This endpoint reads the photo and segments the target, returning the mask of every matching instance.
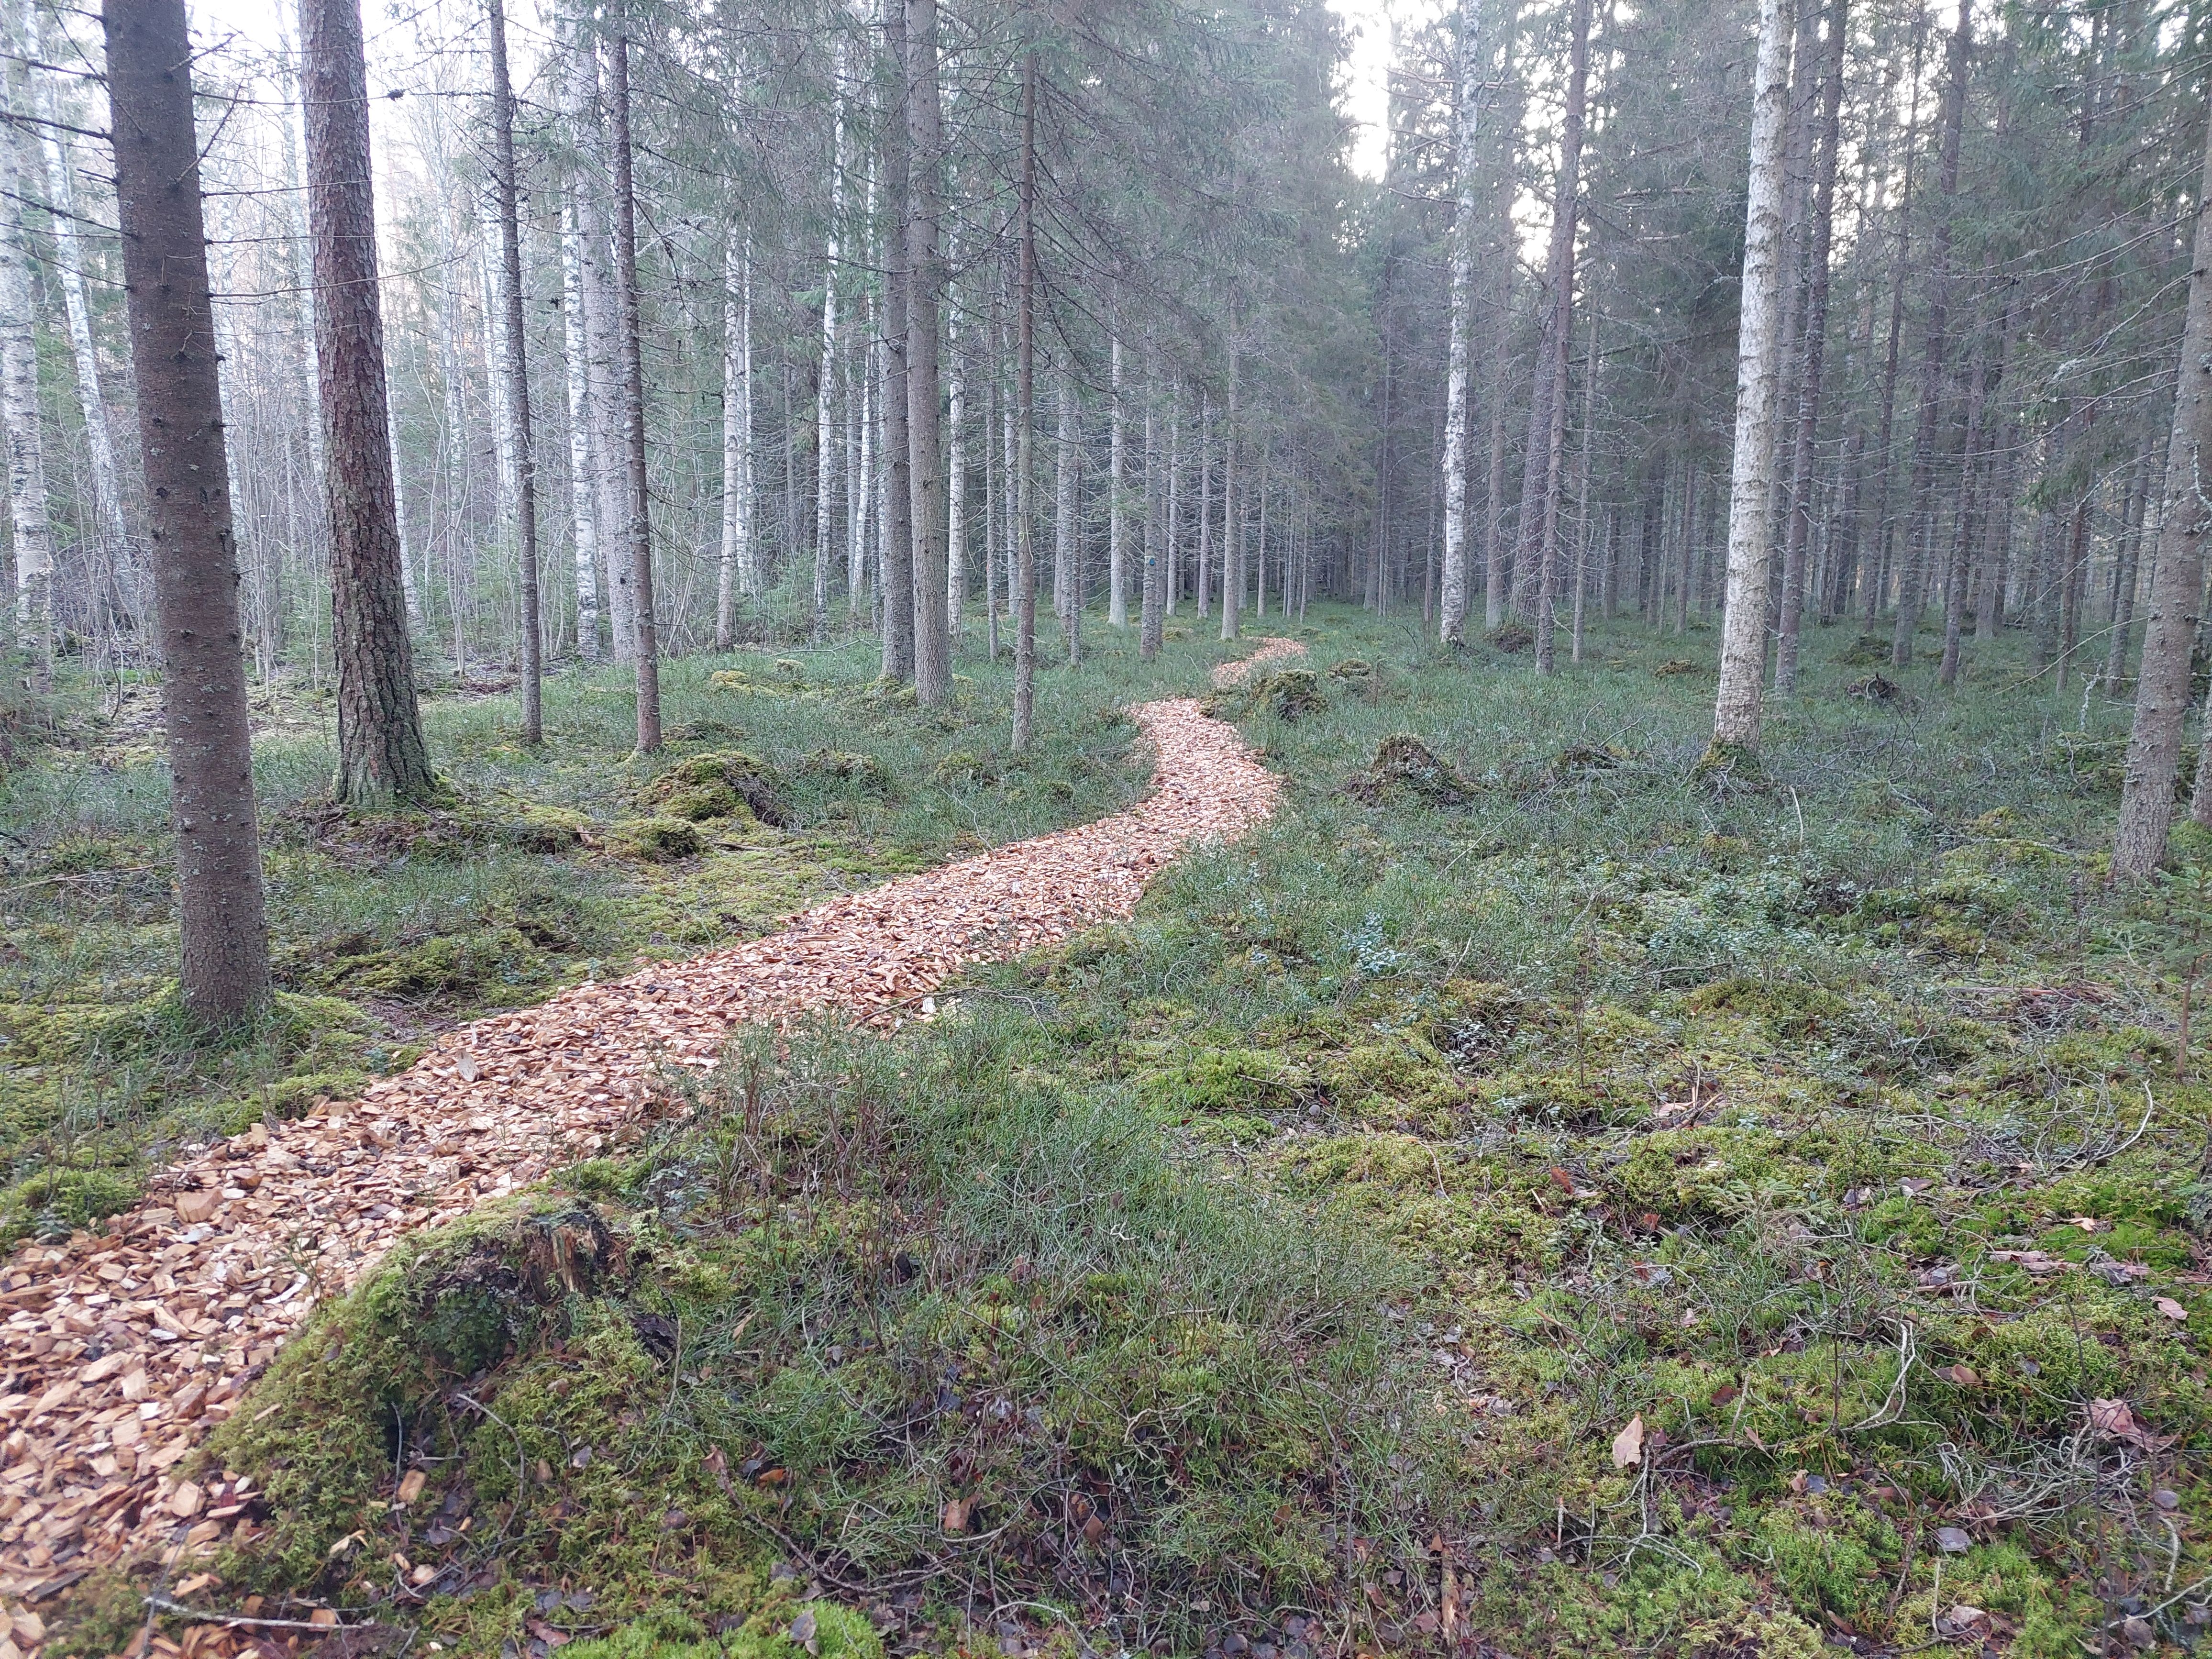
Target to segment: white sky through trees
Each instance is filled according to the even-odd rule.
[[[1387,144],[1388,71],[1392,54],[1392,21],[1413,28],[1438,15],[1438,0],[1328,0],[1330,9],[1345,23],[1348,52],[1341,70],[1342,106],[1355,125],[1350,160],[1361,176],[1377,179],[1382,172]],[[190,0],[196,38],[220,52],[227,42],[252,51],[271,51],[297,35],[295,0]],[[365,0],[362,20],[368,41],[372,84],[377,82],[380,44],[398,40],[404,56],[414,56],[412,30],[394,30],[390,8],[375,0]],[[510,26],[519,30],[536,12],[528,0],[510,6]],[[518,57],[526,62],[536,54],[518,40]]]

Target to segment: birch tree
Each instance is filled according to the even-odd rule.
[[[1475,240],[1480,205],[1478,189],[1480,87],[1480,17],[1479,0],[1462,0],[1458,13],[1453,216],[1449,239],[1449,336],[1445,425],[1443,453],[1443,565],[1440,600],[1440,637],[1446,646],[1464,645],[1469,584],[1467,514],[1471,335],[1473,325]]]
[[[0,72],[0,424],[4,424],[15,589],[13,609],[17,639],[31,653],[40,684],[51,685],[53,669],[54,547],[49,510],[35,329],[34,290],[25,208],[36,189],[27,164],[29,101],[24,62],[27,55],[16,0],[0,0],[0,50],[8,55]]]
[[[1776,433],[1773,415],[1780,343],[1778,324],[1783,149],[1788,104],[1790,21],[1784,0],[1760,0],[1737,357],[1737,386],[1726,568],[1726,593],[1713,743],[1716,752],[1756,750],[1760,735]]]

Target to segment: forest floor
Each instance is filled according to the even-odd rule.
[[[26,1611],[52,1654],[120,1651],[161,1595],[161,1650],[231,1651],[210,1614],[361,1624],[327,1648],[616,1656],[1132,1650],[1268,1659],[1375,1652],[2044,1655],[2191,1649],[2207,1627],[2212,1104],[2185,1050],[2212,901],[2206,839],[2185,830],[2166,876],[2132,891],[2104,882],[2126,706],[2029,674],[2005,641],[1947,696],[1920,670],[1889,676],[1849,627],[1812,638],[1806,696],[1777,715],[1759,773],[1703,771],[1712,638],[1602,629],[1586,662],[1540,683],[1520,652],[1437,656],[1409,625],[1317,611],[1305,663],[1212,697],[1284,781],[1281,810],[1250,836],[1179,859],[1127,920],[957,978],[931,1018],[883,1036],[825,1022],[775,1042],[740,1030],[710,1076],[663,1072],[635,1144],[543,1150],[555,1177],[410,1238],[288,1346],[190,1462],[205,1555],[143,1575],[93,1574]],[[993,749],[1004,713],[993,680],[939,729],[841,687],[817,715],[905,746],[852,818],[789,813],[781,915],[839,883],[1126,809],[1139,787],[1116,708],[1192,684],[1212,650],[1183,641],[1149,678],[1114,640],[1081,672],[1048,674],[1044,800]],[[602,749],[568,757],[589,845],[535,854],[617,918],[649,908],[601,865],[675,882],[736,849],[671,850],[665,866],[609,848],[614,803],[657,787],[615,755],[621,696],[603,688]],[[64,974],[64,935],[143,965],[161,898],[103,877],[9,969],[24,1011],[102,1003],[91,969]],[[106,1121],[118,1190],[189,1134],[245,1100],[204,1060],[159,1101]],[[26,883],[64,841],[39,803],[113,800],[67,756],[5,781]],[[787,794],[818,741],[773,736],[792,697],[747,689],[710,753],[743,746]],[[1001,779],[966,796],[933,781],[933,748]],[[487,753],[507,714],[490,699],[463,706]],[[23,1202],[18,1228],[61,1233],[80,1219]],[[277,1623],[250,1629],[276,1652],[314,1637]],[[16,1130],[20,1175],[36,1179],[40,1130]],[[314,1097],[258,1105],[267,1135]],[[558,989],[557,975],[499,994],[516,1006]]]

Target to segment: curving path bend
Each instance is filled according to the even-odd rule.
[[[228,1480],[206,1486],[171,1473],[224,1418],[319,1300],[353,1285],[405,1233],[447,1222],[611,1144],[635,1127],[657,1066],[711,1066],[732,1029],[834,1006],[876,1022],[896,1018],[969,962],[1007,959],[1133,910],[1149,877],[1193,842],[1237,836],[1273,812],[1281,787],[1232,728],[1185,699],[1145,703],[1131,711],[1156,751],[1151,793],[1131,811],[821,903],[777,933],[609,984],[588,984],[453,1031],[404,1074],[374,1084],[363,1097],[275,1127],[258,1126],[164,1173],[137,1208],[59,1246],[23,1248],[0,1271],[0,1659],[35,1659],[44,1636],[37,1606],[93,1568],[167,1547],[178,1567],[226,1540],[251,1540],[246,1490]],[[1214,673],[1217,685],[1240,683],[1256,664],[1304,652],[1297,641],[1276,638]]]

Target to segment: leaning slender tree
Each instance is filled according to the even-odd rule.
[[[183,0],[109,0],[103,15],[121,237],[161,650],[180,927],[182,1002],[195,1018],[223,1024],[252,1015],[270,996],[270,969],[238,598],[238,579],[193,109],[192,55]]]
[[[2172,811],[2174,780],[2191,696],[2191,659],[2199,624],[2207,532],[2212,530],[2212,512],[2200,483],[2212,450],[2212,131],[2208,131],[2204,170],[2196,208],[2197,219],[2174,412],[2167,456],[2164,510],[2148,607],[2148,622],[2112,859],[2115,877],[2141,878],[2155,869],[2164,856]]]
[[[390,438],[371,171],[366,69],[358,0],[300,0],[309,220],[312,228],[316,348],[329,518],[339,751],[336,793],[343,803],[371,807],[428,803],[439,793],[420,721],[406,616]]]
[[[503,392],[510,436],[511,487],[517,520],[520,564],[522,742],[532,746],[542,742],[542,641],[539,595],[539,562],[536,522],[534,442],[526,350],[519,233],[519,195],[514,135],[514,100],[508,69],[503,0],[487,0],[493,106],[495,185],[501,246],[500,325],[506,341]]]
[[[623,426],[629,482],[629,514],[625,540],[635,599],[636,738],[640,753],[655,753],[662,744],[657,638],[653,580],[640,302],[637,268],[628,31],[625,19],[614,30],[609,58],[614,155],[615,274],[620,307],[620,371],[623,380]]]

